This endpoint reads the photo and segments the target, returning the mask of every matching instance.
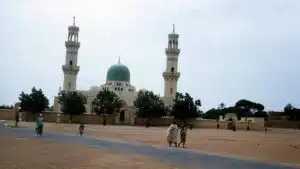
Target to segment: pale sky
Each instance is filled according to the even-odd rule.
[[[106,72],[110,65],[116,64],[119,55],[123,64],[127,65],[131,73],[131,83],[139,89],[148,89],[163,96],[164,83],[162,75],[166,64],[165,49],[167,45],[167,35],[172,32],[172,24],[176,24],[176,30],[180,35],[179,43],[181,50],[179,58],[179,70],[181,74],[178,84],[178,92],[188,92],[196,99],[201,99],[203,105],[201,109],[206,110],[218,106],[222,101],[228,106],[232,105],[238,100],[243,98],[262,103],[269,110],[282,110],[287,103],[300,107],[300,69],[299,65],[300,47],[300,0],[294,0],[126,0],[22,0],[1,0],[0,5],[0,95],[0,104],[12,104],[17,101],[21,91],[29,92],[33,86],[41,88],[53,104],[53,99],[63,82],[63,73],[61,67],[65,60],[65,50],[64,42],[67,38],[67,27],[72,24],[72,17],[76,15],[76,24],[80,27],[79,38],[81,45],[79,52],[78,61],[80,68],[77,81],[77,89],[86,90],[95,85],[99,86],[105,82]]]

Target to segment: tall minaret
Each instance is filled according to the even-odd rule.
[[[77,75],[81,67],[77,66],[78,52],[78,50],[80,46],[80,42],[78,42],[78,38],[79,26],[78,28],[75,24],[75,17],[73,17],[73,25],[68,27],[68,38],[66,42],[65,41],[66,51],[66,56],[65,65],[62,66],[62,69],[64,73],[64,77],[63,90],[72,91],[76,90],[76,83]]]
[[[165,80],[164,97],[164,101],[166,106],[170,106],[173,105],[173,100],[177,91],[177,82],[180,76],[180,74],[178,71],[178,57],[180,53],[180,49],[178,48],[178,44],[179,34],[175,33],[175,26],[173,23],[173,32],[168,35],[168,46],[165,50],[166,56],[167,56],[166,63],[166,69],[164,73],[163,71],[164,82]]]

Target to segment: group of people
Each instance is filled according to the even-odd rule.
[[[169,145],[170,148],[174,143],[175,147],[177,147],[181,145],[182,145],[183,149],[185,147],[187,131],[188,127],[187,125],[181,125],[178,127],[176,123],[176,121],[172,121],[174,122],[169,126],[167,133],[167,141]],[[180,135],[180,140],[178,143],[178,132]]]
[[[42,114],[40,114],[38,118],[37,118],[35,131],[36,135],[37,136],[41,136],[43,133],[43,120],[44,120],[42,116]],[[78,129],[80,136],[82,136],[84,132],[84,127],[85,127],[83,122],[81,122]],[[56,125],[60,125],[60,118],[58,114],[56,121]]]
[[[182,125],[178,126],[176,122],[177,121],[173,121],[171,125],[169,127],[167,133],[167,141],[169,145],[170,148],[172,145],[173,144],[177,147],[182,145],[183,149],[185,147],[187,131],[188,127],[187,125]],[[43,133],[43,119],[44,121],[42,114],[40,114],[38,118],[37,118],[35,131],[36,135],[37,136],[41,136]],[[78,129],[80,136],[82,136],[84,132],[84,129],[85,127],[83,122],[81,122]],[[58,114],[56,121],[56,125],[60,125],[60,118]],[[180,134],[180,140],[178,143],[178,134]]]

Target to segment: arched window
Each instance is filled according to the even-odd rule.
[[[71,59],[69,62],[69,64],[72,66],[73,63]]]
[[[68,83],[68,87],[70,90],[71,86],[71,82]]]
[[[172,74],[174,71],[174,67],[172,67],[171,70]]]
[[[169,40],[169,46],[172,46],[172,42],[173,41]]]
[[[170,94],[174,93],[173,92],[173,89],[171,87],[170,89]]]

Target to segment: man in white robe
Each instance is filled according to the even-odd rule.
[[[175,147],[177,147],[177,143],[178,129],[178,128],[175,120],[169,127],[167,133],[167,140],[169,144],[169,146],[170,148],[173,142],[175,145]]]

